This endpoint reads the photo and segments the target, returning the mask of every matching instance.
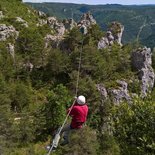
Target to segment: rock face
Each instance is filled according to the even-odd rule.
[[[17,36],[18,38],[19,32],[15,30],[15,28],[11,25],[12,26],[7,26],[4,24],[0,24],[0,41],[6,41],[6,39],[8,39],[10,37],[14,37],[16,40]]]
[[[112,22],[110,25],[109,30],[107,31],[105,36],[101,38],[101,39],[98,43],[98,49],[103,49],[108,47],[112,45],[114,44],[112,43],[116,43],[120,45],[121,47],[122,45],[122,43],[121,42],[124,29],[124,26],[117,22]]]
[[[28,23],[20,17],[16,17],[16,21],[20,23],[21,23],[22,26],[28,27]]]
[[[114,104],[118,105],[124,100],[125,100],[129,103],[131,103],[131,98],[128,91],[128,85],[125,81],[117,80],[117,83],[121,86],[116,89],[110,89],[106,90],[106,89],[102,84],[98,84],[97,87],[97,88],[101,95],[103,100],[105,100],[109,97],[107,96],[111,96],[112,99]]]
[[[141,96],[143,97],[147,96],[148,93],[152,90],[154,86],[155,76],[152,66],[152,62],[151,55],[152,57],[151,49],[149,48],[143,47],[145,48],[140,48],[132,52],[131,58],[132,62],[132,66],[138,71],[139,71],[139,75],[138,73],[139,79],[140,79],[142,83],[141,88]]]
[[[124,99],[129,103],[131,103],[131,98],[128,92],[128,87],[127,89],[128,85],[125,81],[123,81],[117,80],[117,83],[121,86],[119,88],[115,89],[110,89],[109,92],[113,99],[113,101],[116,105],[117,104],[121,103]]]

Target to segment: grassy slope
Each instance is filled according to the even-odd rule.
[[[0,23],[5,23],[6,21],[10,21],[7,19],[11,19],[16,17],[20,17],[26,21],[27,21],[30,26],[36,25],[37,21],[37,17],[38,18],[34,11],[31,8],[31,7],[24,5],[26,4],[21,3],[21,1],[19,0],[4,0],[6,1],[0,0],[0,10],[2,10],[4,15],[6,19],[1,20]]]

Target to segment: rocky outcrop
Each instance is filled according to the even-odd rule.
[[[91,26],[92,25],[96,24],[96,20],[95,20],[90,12],[83,14],[80,21],[78,23],[79,28],[80,26],[85,25],[87,27]]]
[[[121,103],[124,99],[125,100],[129,103],[131,103],[131,98],[129,94],[128,90],[127,86],[128,88],[128,85],[125,81],[117,80],[117,83],[121,86],[116,89],[111,89],[108,91],[113,100],[114,103],[117,104]]]
[[[60,22],[54,17],[48,17],[47,20],[47,24],[51,27],[49,28],[54,29],[55,33],[54,35],[48,34],[45,38],[45,47],[48,47],[49,45],[55,48],[59,46],[59,45],[63,45],[61,46],[64,47],[66,46],[64,44],[63,46],[64,33],[69,31],[73,29],[74,27],[78,27],[81,31],[82,33],[82,30],[85,35],[87,32],[87,28],[91,26],[92,24],[96,24],[96,22],[93,17],[90,13],[87,13],[85,14],[81,17],[81,19],[78,23],[78,24],[72,19],[66,19],[61,22]],[[40,25],[46,23],[46,22],[41,21]],[[61,43],[62,41],[62,44]]]
[[[44,37],[45,41],[45,48],[47,48],[49,46],[55,48],[57,48],[62,40],[63,40],[63,36],[65,32],[65,27],[63,23],[59,22],[58,21],[55,17],[48,17],[47,22],[47,24],[51,27],[49,28],[54,29],[55,33],[56,34],[50,35],[52,34],[47,34],[45,38]]]
[[[68,19],[63,20],[63,24],[64,24],[66,30],[69,31],[67,30],[71,30],[78,25],[77,24],[72,18],[70,19],[66,20]]]
[[[109,30],[106,34],[106,36],[101,38],[101,39],[98,43],[98,49],[102,49],[106,48],[110,46],[114,43],[114,38],[110,31]]]
[[[22,26],[27,27],[28,27],[28,23],[20,17],[16,17],[16,21],[20,23],[21,23]]]
[[[104,101],[110,97],[112,99],[113,103],[117,105],[121,103],[124,100],[128,102],[129,103],[133,102],[132,101],[132,99],[129,94],[128,89],[128,85],[125,81],[117,80],[117,82],[119,85],[119,87],[117,88],[106,89],[103,84],[99,84],[98,83],[97,88],[101,95],[103,101],[104,99]]]
[[[110,26],[109,27],[109,31],[111,31],[111,32],[114,37],[114,41],[116,41],[119,45],[123,45],[122,44],[121,42],[124,29],[124,27],[121,23],[117,22],[112,22]]]
[[[147,96],[147,95],[153,88],[154,87],[155,75],[154,71],[152,67],[152,61],[151,57],[152,57],[151,49],[149,48],[143,47],[145,48],[140,48],[132,52],[131,59],[133,68],[134,68],[138,71],[138,75],[139,79],[141,82],[142,83],[141,88],[141,96],[143,97]]]
[[[145,48],[139,48],[133,51],[131,57],[131,62],[134,69],[138,71],[138,77],[140,82],[137,82],[141,84],[141,96],[139,96],[143,98],[145,97],[151,92],[154,86],[155,79],[155,75],[154,71],[152,67],[152,56],[151,49],[149,48],[143,47]],[[129,93],[128,88],[128,84],[123,80],[117,80],[117,82],[119,85],[119,87],[115,88],[106,89],[102,84],[97,85],[97,88],[101,95],[103,100],[108,99],[106,98],[111,98],[115,104],[119,104],[124,100],[126,100],[129,104],[132,103],[132,98],[134,98],[138,96],[138,94]]]
[[[63,36],[65,32],[65,28],[63,24],[64,23],[60,23],[56,24],[54,28],[58,35],[59,36]]]
[[[55,18],[57,17],[48,17],[47,19],[47,23],[53,30],[55,26],[55,25],[59,24],[58,23],[57,19]]]
[[[100,41],[98,43],[98,49],[103,49],[108,47],[114,44],[115,43],[120,44],[118,45],[122,46],[122,43],[121,42],[124,29],[124,26],[117,22],[112,22],[109,27],[109,29],[106,33],[104,37],[102,37]]]
[[[0,24],[0,41],[5,41],[9,38],[12,37],[16,39],[18,37],[19,33],[19,32],[15,30],[15,28],[11,25],[12,26],[7,26],[4,24]]]
[[[50,28],[54,29],[57,33],[58,36],[60,36],[64,35],[65,31],[65,27],[63,23],[59,22],[58,21],[55,17],[48,17],[47,22],[47,23],[50,27]]]
[[[88,30],[88,26],[89,27],[92,25],[96,24],[96,20],[95,20],[90,12],[83,14],[80,21],[79,21],[77,25],[81,30],[82,28],[83,33],[86,34]]]

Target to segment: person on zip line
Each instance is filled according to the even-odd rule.
[[[88,107],[86,102],[86,98],[82,95],[81,95],[77,97],[76,98],[75,102],[72,108],[71,106],[67,111],[67,115],[69,112],[69,116],[73,117],[72,118],[71,122],[70,124],[66,124],[62,129],[60,135],[63,135],[63,142],[59,145],[63,146],[69,143],[69,135],[71,131],[76,129],[80,129],[82,128],[84,123],[86,122],[88,113]],[[53,149],[54,151],[57,148],[60,137],[58,134],[58,138],[56,135],[53,141],[54,144]],[[47,149],[50,149],[50,146],[47,146]],[[58,131],[56,132],[59,132],[59,128]]]
[[[84,96],[80,95],[76,100],[74,105],[72,109],[70,107],[67,111],[68,114],[69,112],[69,116],[73,117],[72,118],[71,123],[64,126],[63,130],[62,128],[63,137],[64,141],[60,144],[63,145],[68,144],[69,142],[69,135],[71,130],[74,129],[78,129],[82,128],[83,124],[86,122],[87,118],[88,111],[88,107],[86,103],[86,100]]]

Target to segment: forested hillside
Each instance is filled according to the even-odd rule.
[[[93,14],[87,13],[82,15],[80,20],[81,12],[85,12],[89,8],[94,6],[84,6],[76,18],[78,22],[71,20],[60,20],[33,9],[29,5],[25,4],[20,0],[0,0],[0,155],[45,155],[47,151],[44,146],[48,145],[57,128],[61,126],[66,116],[66,109],[72,105],[77,91],[77,95],[85,95],[89,111],[87,121],[84,127],[71,133],[70,142],[68,145],[58,147],[56,151],[51,154],[56,155],[155,155],[155,112],[155,93],[154,84],[155,76],[154,72],[155,66],[155,53],[150,47],[146,47],[136,42],[126,44],[121,42],[124,28],[123,23],[106,21],[102,27],[106,30],[101,29],[96,20],[100,17],[97,17],[94,10]],[[52,4],[55,8],[60,5]],[[154,19],[147,18],[153,22]],[[107,16],[110,15],[107,10]],[[79,74],[79,80],[77,84],[78,76]],[[129,34],[132,35],[132,30]]]
[[[70,18],[73,16],[74,20],[79,20],[82,14],[87,12],[90,11],[93,15],[95,18],[97,22],[101,27],[104,31],[107,27],[107,24],[113,21],[117,21],[121,23],[125,26],[125,30],[123,36],[123,43],[132,42],[137,39],[145,45],[150,47],[154,47],[155,45],[155,35],[154,31],[155,27],[155,6],[153,5],[143,6],[130,5],[132,6],[114,5],[94,5],[75,4],[55,3],[29,3],[29,5],[52,16],[55,16],[61,19]]]

